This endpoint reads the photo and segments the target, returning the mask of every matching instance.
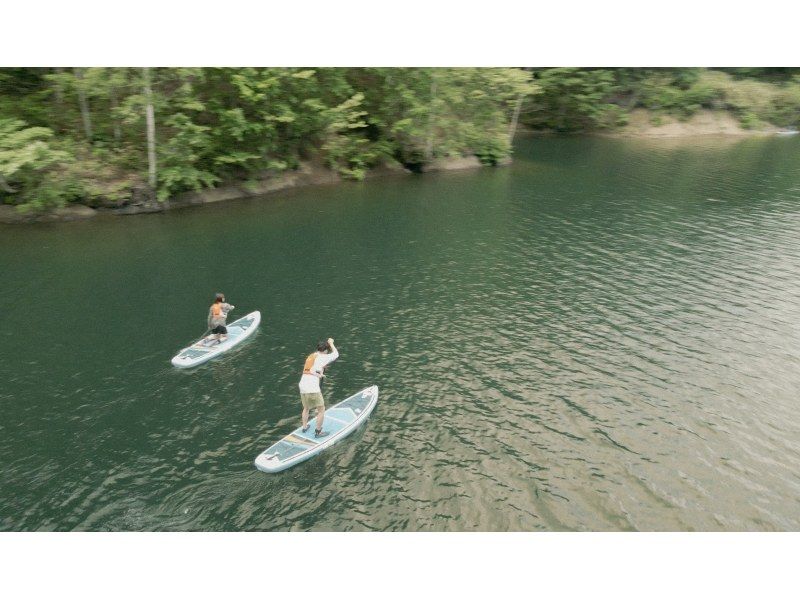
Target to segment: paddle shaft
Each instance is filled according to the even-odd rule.
[[[195,344],[204,338],[211,330],[210,328],[206,328],[208,329],[196,340],[191,344]]]
[[[199,338],[191,344],[194,344],[198,342],[204,338],[210,331],[211,333],[211,329],[210,327],[206,329],[206,330],[200,338]],[[231,306],[231,309],[228,311],[232,311],[234,308],[234,306]]]

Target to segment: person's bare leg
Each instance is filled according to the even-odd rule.
[[[307,427],[308,423],[309,409],[305,406],[302,411],[302,427],[304,431]]]
[[[325,409],[324,405],[317,409],[317,414],[316,431],[321,431],[322,429],[324,418]]]

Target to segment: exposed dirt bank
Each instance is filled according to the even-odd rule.
[[[601,134],[618,137],[653,138],[667,138],[709,136],[734,136],[738,137],[772,135],[777,134],[779,129],[769,124],[757,129],[745,129],[737,119],[728,112],[705,110],[700,111],[685,121],[670,116],[656,115],[646,110],[636,109],[629,114],[629,121],[628,125],[617,130]]]
[[[42,222],[71,221],[82,220],[96,216],[98,211],[87,206],[79,205],[70,205],[41,214],[20,213],[15,206],[7,205],[0,205],[0,223],[15,224],[19,223]]]

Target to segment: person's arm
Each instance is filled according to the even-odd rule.
[[[331,353],[326,356],[326,366],[336,360],[339,356],[339,352],[335,346],[332,338],[328,338],[328,343],[331,348]]]
[[[227,303],[226,302],[223,306],[223,308],[226,314],[231,311],[235,308],[235,306]]]

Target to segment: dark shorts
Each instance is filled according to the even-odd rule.
[[[213,334],[227,334],[227,329],[224,325],[219,325],[212,329],[211,332]]]

